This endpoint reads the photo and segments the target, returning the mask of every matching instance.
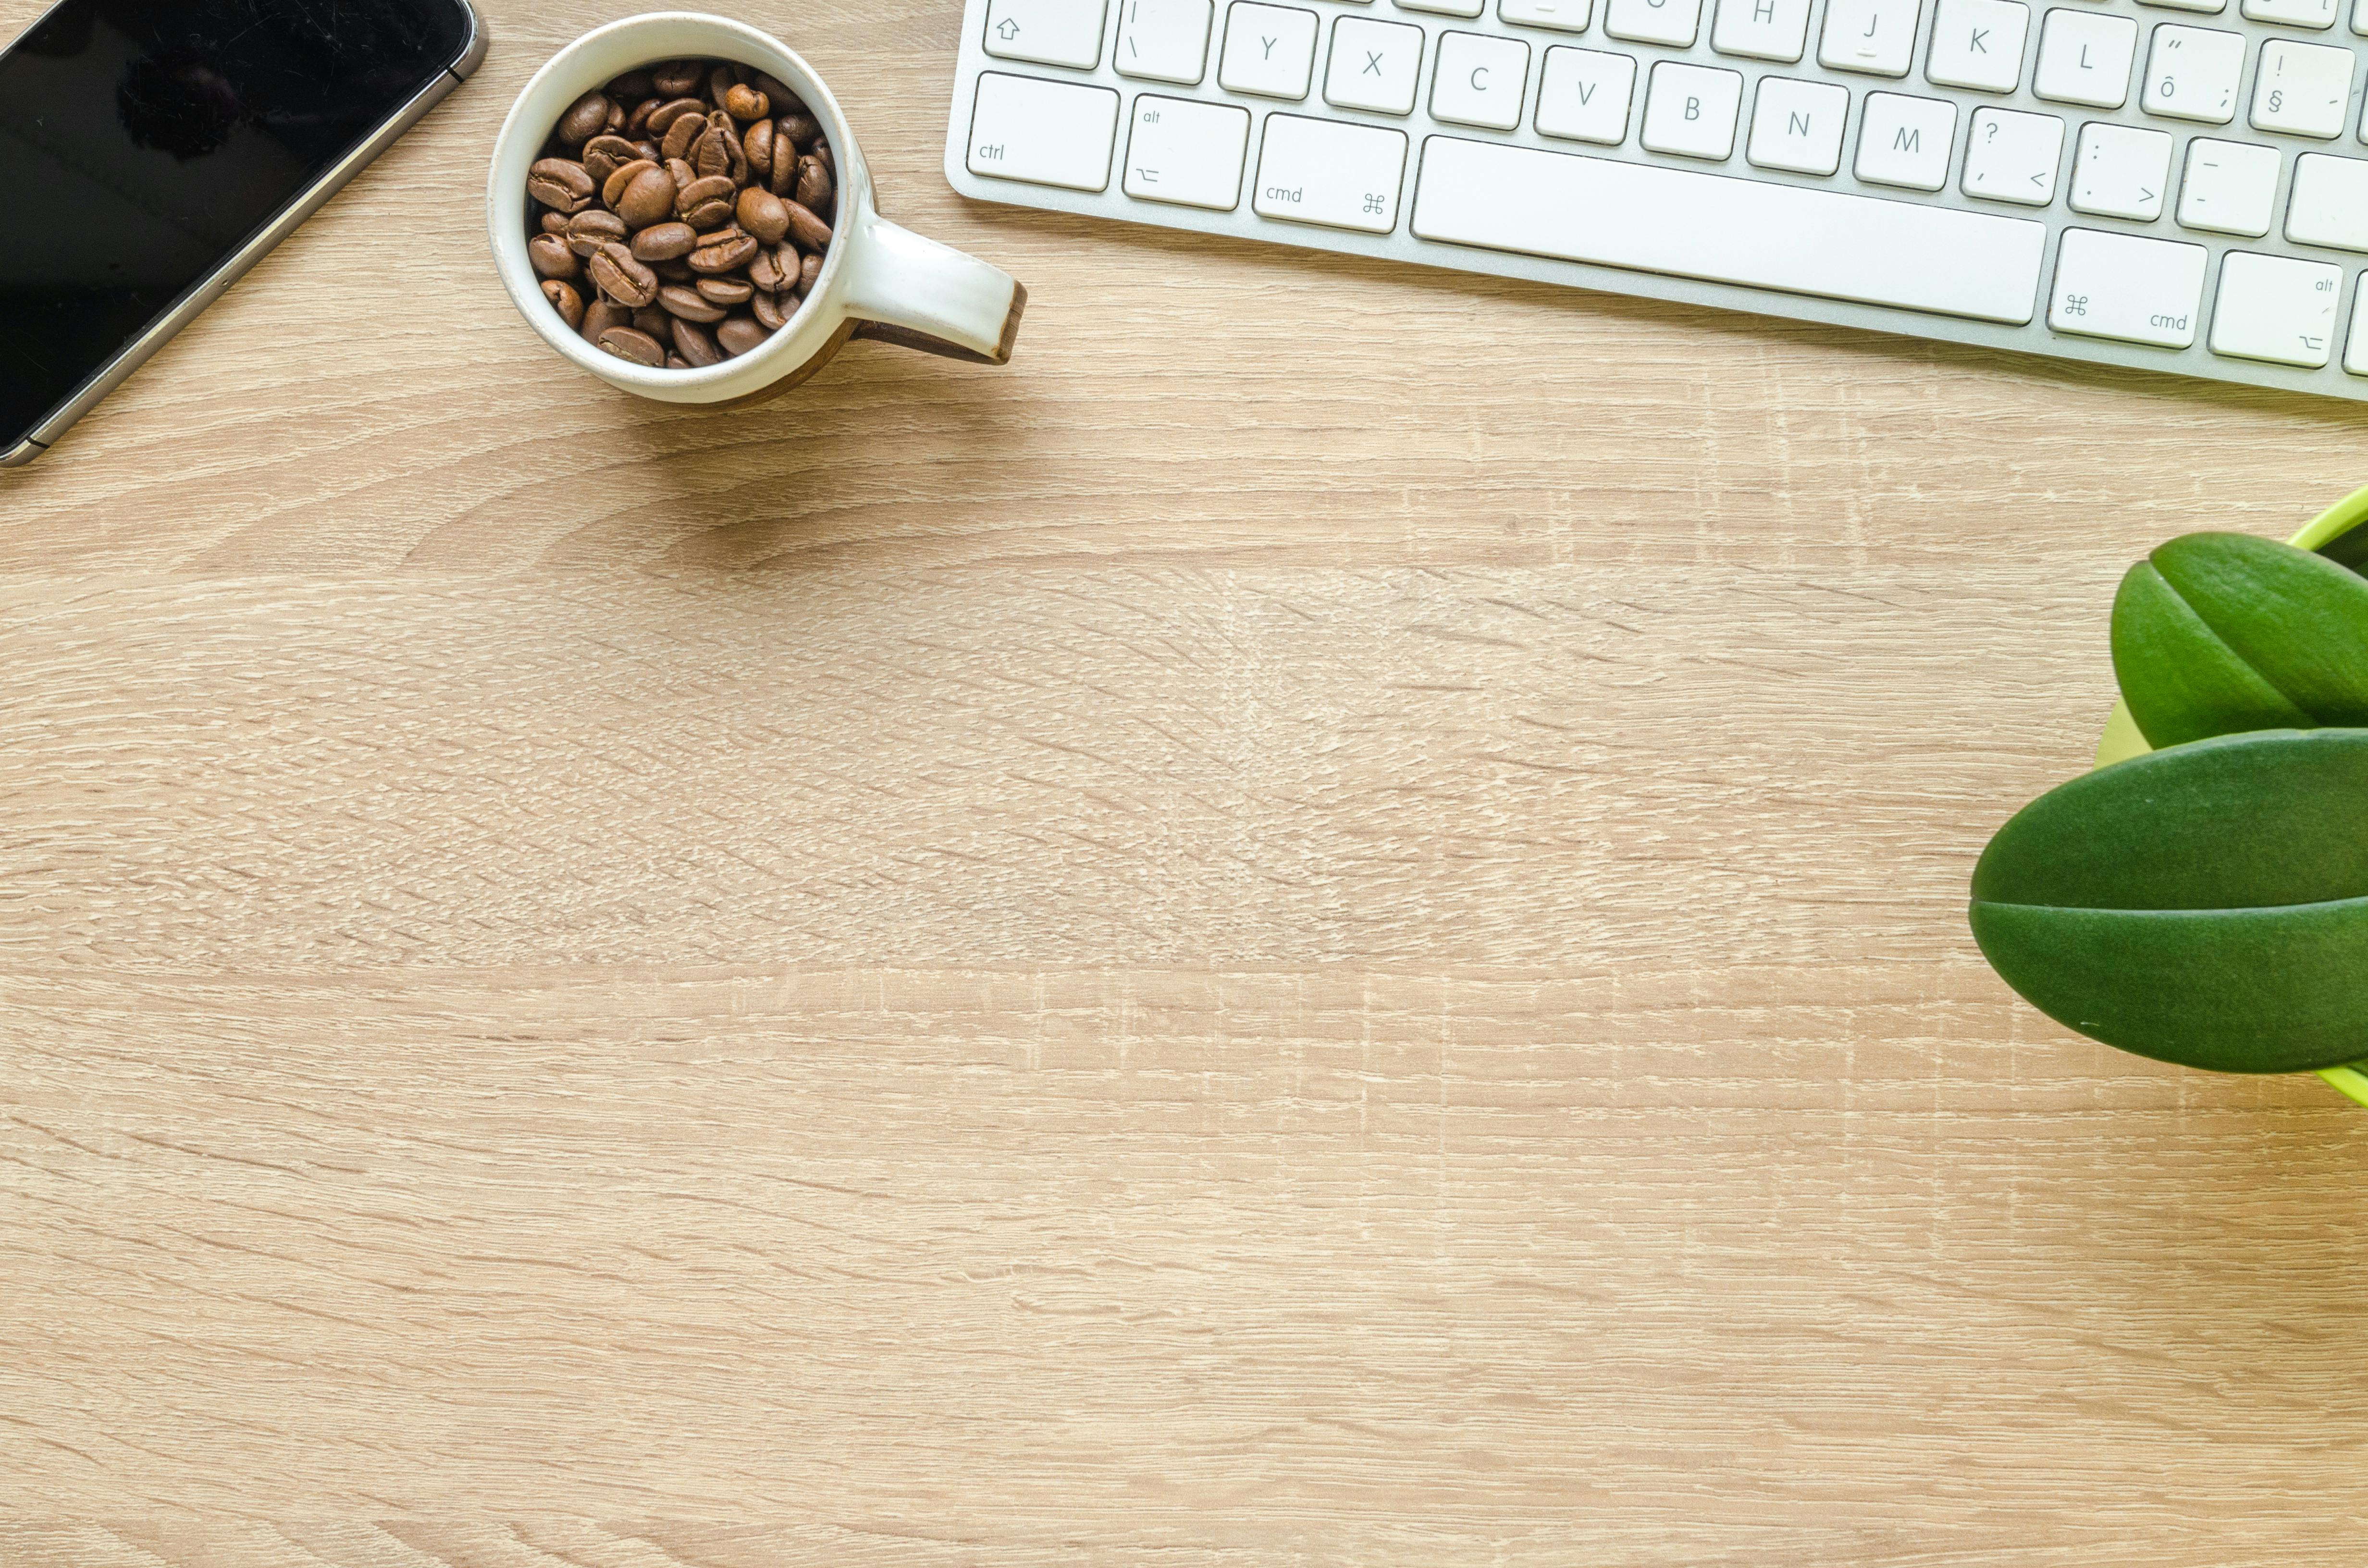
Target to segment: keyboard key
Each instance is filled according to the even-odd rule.
[[[1861,181],[1928,191],[1940,190],[1946,183],[1957,112],[1954,103],[1887,93],[1871,93],[1865,98],[1854,173]]]
[[[2012,324],[2031,321],[2045,242],[2045,225],[2024,220],[1603,158],[1433,136],[1427,140],[1411,227],[1421,237],[1493,249]]]
[[[2274,40],[2262,47],[2249,123],[2256,129],[2324,139],[2340,137],[2346,125],[2355,56],[2349,49]]]
[[[1212,0],[1121,0],[1120,23],[1112,63],[1121,75],[1194,85],[1203,79],[1213,14]]]
[[[1849,90],[1838,85],[1766,76],[1759,81],[1747,150],[1748,160],[1756,166],[1828,176],[1838,172],[1850,100]]]
[[[2357,376],[2368,376],[2368,286],[2357,289],[2342,368],[2349,373]]]
[[[1498,16],[1502,21],[1511,24],[1569,32],[1584,32],[1591,20],[1592,0],[1498,0]]]
[[[984,42],[986,54],[999,58],[1090,70],[1099,63],[1107,0],[989,0]]]
[[[2314,29],[2326,29],[2332,27],[2337,17],[2338,0],[2244,0],[2241,9],[2243,16],[2249,19]]]
[[[1326,102],[1338,106],[1395,115],[1409,114],[1417,98],[1425,33],[1419,26],[1345,17],[1336,22],[1324,94]]]
[[[2368,161],[2315,153],[2297,158],[2283,234],[2291,241],[2368,253]]]
[[[2063,231],[2048,315],[2048,325],[2060,332],[2176,348],[2192,345],[2208,251],[2203,246],[2077,228]]]
[[[1135,99],[1122,187],[1129,197],[1224,211],[1236,208],[1251,115],[1236,107],[1144,94]]]
[[[2231,121],[2246,54],[2246,40],[2238,33],[2165,24],[2155,28],[2140,105],[2150,115],[2224,125]]]
[[[1286,221],[1379,233],[1388,233],[1395,226],[1407,144],[1405,132],[1275,112],[1267,118],[1253,207],[1259,215]]]
[[[1465,18],[1478,17],[1483,12],[1486,0],[1392,0],[1396,8],[1407,11],[1443,15]]]
[[[2335,266],[2232,250],[2224,257],[2209,342],[2214,353],[2313,369],[2325,366],[2331,358],[2337,304],[2342,286],[2343,271]]]
[[[979,78],[965,167],[976,175],[1096,192],[1107,189],[1119,108],[1119,94],[1109,89],[989,72]]]
[[[1819,62],[1829,69],[1894,77],[1906,76],[1911,61],[1919,11],[1918,0],[1829,0],[1818,52]]]
[[[1545,51],[1535,124],[1540,135],[1615,146],[1625,139],[1637,62],[1633,56],[1565,47],[1554,47]]]
[[[1961,187],[1968,196],[2043,208],[2053,200],[2062,152],[2066,123],[2058,117],[1983,107],[1973,114]]]
[[[2137,32],[2136,22],[2127,17],[2057,8],[2046,13],[2032,89],[2037,97],[2061,102],[2116,109],[2126,101]]]
[[[1614,39],[1691,48],[1698,35],[1702,0],[1608,0],[1604,27],[1607,33]]]
[[[2356,34],[2368,35],[2368,0],[2354,0],[2351,21],[2351,30]]]
[[[1732,153],[1743,80],[1740,73],[1662,61],[1653,67],[1640,139],[1650,151],[1714,161],[1726,159]]]
[[[2174,140],[2168,132],[2093,122],[2082,127],[2067,203],[2077,211],[2150,222],[2161,215]]]
[[[1939,0],[1926,75],[1933,84],[2010,94],[2020,85],[2024,42],[2030,20],[2030,6],[2009,0]]]
[[[1804,56],[1810,0],[1717,0],[1712,43],[1714,51],[1726,55],[1796,64]]]
[[[1460,31],[1448,31],[1440,37],[1430,104],[1431,117],[1443,122],[1508,131],[1520,123],[1524,103],[1530,45],[1520,40]]]
[[[2177,217],[2181,227],[2256,238],[2267,234],[2271,225],[2281,160],[2275,148],[2199,138],[2190,142]]]
[[[1231,92],[1292,100],[1304,99],[1309,90],[1318,24],[1315,12],[1257,3],[1253,0],[1235,0],[1229,8],[1219,76],[1220,85]]]

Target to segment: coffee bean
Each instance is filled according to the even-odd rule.
[[[827,247],[832,238],[832,230],[818,215],[800,201],[785,202],[790,233],[801,248],[808,252],[818,252]]]
[[[600,335],[613,326],[631,325],[631,314],[614,302],[596,296],[586,304],[580,335],[586,341],[597,345]]]
[[[696,290],[704,299],[712,303],[727,307],[734,307],[748,303],[755,293],[753,286],[745,279],[727,277],[700,277],[696,283]]]
[[[720,105],[738,120],[748,121],[764,119],[769,111],[769,98],[765,95],[744,85],[732,87],[722,97]]]
[[[562,117],[557,131],[558,137],[571,145],[579,146],[607,130],[612,102],[604,95],[596,91],[580,97]]]
[[[652,270],[665,282],[688,286],[695,283],[700,276],[691,269],[686,260],[671,259],[651,263]]]
[[[649,97],[655,90],[654,79],[648,71],[636,70],[620,75],[610,82],[606,89],[609,97],[614,101],[632,103]]]
[[[638,158],[662,166],[664,162],[662,148],[656,142],[644,138],[633,143]]]
[[[699,326],[689,322],[677,318],[672,324],[671,335],[677,352],[694,368],[705,368],[722,362],[723,357],[712,337]]]
[[[600,135],[586,143],[582,157],[583,165],[595,182],[604,187],[608,179],[617,169],[640,159],[641,154],[635,143],[620,136]]]
[[[602,202],[612,210],[620,210],[624,192],[641,175],[656,170],[657,165],[646,160],[637,160],[620,167],[604,181],[600,194]]]
[[[819,158],[810,155],[800,159],[796,200],[819,215],[830,208],[834,193],[834,183],[828,169]]]
[[[775,293],[759,290],[754,293],[751,303],[755,319],[769,332],[778,332],[785,326],[788,319]]]
[[[773,144],[773,161],[767,183],[771,194],[786,199],[794,195],[799,160],[795,145],[784,134],[776,134]]]
[[[592,208],[570,220],[566,242],[576,256],[587,258],[598,251],[604,244],[626,240],[628,233],[626,223],[614,213]]]
[[[722,106],[732,88],[741,84],[743,73],[740,67],[728,62],[714,66],[708,78],[708,97],[712,103]]]
[[[564,235],[571,221],[567,215],[553,211],[545,211],[541,220],[541,233]]]
[[[702,178],[722,177],[729,181],[732,160],[720,133],[711,129],[701,136],[692,148],[689,158]]]
[[[835,172],[835,156],[826,139],[816,141],[810,153],[819,160],[826,170]]]
[[[699,244],[699,234],[687,222],[670,222],[645,228],[632,237],[631,248],[637,258],[649,263],[673,261],[689,255]]]
[[[678,97],[661,103],[651,114],[644,125],[645,134],[662,139],[685,118],[695,118],[703,122],[708,108],[702,99],[691,97]]]
[[[663,154],[669,161],[679,159],[696,163],[694,149],[705,138],[707,128],[704,118],[686,115],[673,123],[665,133],[661,143]]]
[[[736,127],[726,116],[723,124],[717,128],[730,161],[729,174],[736,186],[746,186],[751,178],[751,166],[747,158],[742,138]]]
[[[541,285],[543,293],[571,330],[579,330],[585,318],[586,307],[580,293],[569,283],[556,279],[547,279]]]
[[[730,221],[734,212],[734,187],[728,176],[719,175],[697,180],[678,193],[676,214],[696,230],[712,230]]]
[[[753,176],[760,180],[769,177],[775,131],[773,121],[760,119],[747,130],[743,138],[744,150],[749,162]]]
[[[683,97],[697,92],[706,77],[707,70],[703,63],[696,61],[667,62],[652,71],[652,78],[655,91],[671,97]]]
[[[724,322],[715,332],[716,342],[725,356],[734,358],[746,354],[762,346],[770,336],[769,331],[748,317],[734,316]]]
[[[688,258],[694,271],[710,276],[729,272],[747,265],[759,251],[759,244],[752,235],[736,233],[733,238],[717,243],[705,243]]]
[[[793,277],[785,278],[775,260],[775,250],[763,248],[750,263],[747,275],[752,285],[761,295],[776,292],[793,282]]]
[[[656,368],[666,363],[666,350],[655,338],[631,326],[612,326],[602,333],[598,339],[598,347],[609,354],[649,368]]]
[[[664,342],[670,336],[672,317],[661,308],[654,304],[633,312],[632,325],[657,341]]]
[[[777,78],[762,71],[751,71],[746,77],[747,84],[768,97],[779,113],[803,109],[803,102],[792,89]]]
[[[780,115],[777,133],[787,137],[803,150],[821,138],[822,129],[818,120],[802,108]]]
[[[665,368],[670,370],[688,370],[695,368],[677,355],[669,353],[666,358]]]
[[[546,158],[534,163],[528,173],[528,195],[546,207],[572,215],[589,204],[596,191],[594,182],[582,165],[570,159]]]
[[[740,225],[766,244],[778,244],[788,232],[790,221],[787,204],[780,198],[760,187],[753,186],[738,194],[736,213]]]
[[[613,205],[618,215],[634,231],[671,220],[678,192],[674,178],[663,169],[649,168],[634,177]]]
[[[544,234],[534,237],[529,244],[528,250],[530,265],[539,278],[549,279],[570,279],[577,276],[579,269],[577,257],[565,240],[556,235]]]
[[[628,118],[626,128],[623,133],[630,139],[639,141],[649,134],[649,119],[666,101],[651,96],[640,101]]]
[[[723,321],[728,313],[726,310],[707,301],[694,289],[669,285],[660,290],[659,304],[671,314],[681,319],[701,324],[712,324]]]
[[[588,271],[592,279],[604,294],[622,304],[638,309],[651,304],[656,298],[660,281],[650,268],[634,257],[625,245],[612,243],[603,246],[589,261]]]
[[[802,298],[810,293],[817,281],[824,264],[821,255],[808,255],[802,260],[799,276],[798,291]]]

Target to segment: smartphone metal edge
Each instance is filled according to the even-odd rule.
[[[460,58],[443,70],[365,141],[298,197],[282,213],[93,376],[52,416],[0,460],[0,469],[25,466],[47,450],[76,422],[284,240],[476,71],[486,56],[491,40],[483,18],[472,0],[455,0],[468,18],[470,33]]]

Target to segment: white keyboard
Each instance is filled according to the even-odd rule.
[[[2367,0],[967,0],[945,169],[958,191],[986,199],[2368,401],[2368,134],[2356,38],[2368,36]]]

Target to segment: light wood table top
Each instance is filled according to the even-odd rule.
[[[42,461],[0,491],[0,1562],[23,1565],[1524,1564],[2327,1564],[2356,1557],[2368,1401],[2356,1364],[2368,1119],[2312,1078],[2243,1081],[2162,1068],[2078,1040],[2017,1004],[1978,960],[1962,915],[1972,858],[2013,808],[2082,767],[2112,694],[2104,612],[2126,562],[2172,533],[2210,526],[2282,534],[2362,479],[2368,409],[966,204],[939,176],[956,4],[755,8],[840,86],[894,217],[1011,268],[1033,293],[1016,363],[995,372],[860,343],[791,401],[734,414],[655,410],[568,373],[518,322],[485,258],[479,187],[493,130],[534,66],[614,6],[495,0],[486,70]]]

